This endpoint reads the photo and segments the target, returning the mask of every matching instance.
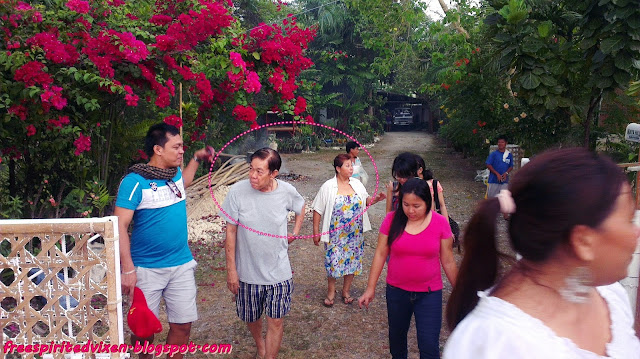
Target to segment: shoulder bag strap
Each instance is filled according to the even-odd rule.
[[[439,196],[437,186],[438,183],[436,179],[433,179],[432,183],[433,191],[434,194],[433,199],[435,202],[435,207],[437,212],[440,213],[440,209]]]

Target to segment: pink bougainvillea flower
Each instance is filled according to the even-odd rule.
[[[64,126],[65,125],[70,123],[69,118],[68,116],[59,116],[57,120],[56,119],[52,119],[48,120],[48,123],[54,127],[63,128]]]
[[[41,13],[37,11],[36,11],[32,14],[31,21],[34,23],[41,23],[43,19]]]
[[[171,125],[178,128],[182,127],[182,120],[179,116],[175,115],[172,115],[165,117],[163,121],[167,124]]]
[[[15,81],[20,81],[24,83],[26,87],[37,85],[42,85],[42,86],[51,84],[53,82],[53,78],[47,73],[43,71],[44,66],[41,62],[37,61],[31,61],[16,70],[14,77]]]
[[[21,105],[14,105],[9,107],[8,112],[10,114],[11,114],[18,116],[24,122],[27,118],[27,114],[28,114],[27,108]]]
[[[234,51],[230,52],[230,58],[234,66],[240,68],[244,70],[246,70],[246,64],[244,60],[242,59],[242,55],[236,52],[232,52]]]
[[[34,125],[31,124],[26,127],[27,132],[27,136],[32,136],[36,134],[36,129]]]
[[[44,88],[45,90],[43,94],[41,94],[41,98],[42,102],[52,106],[59,110],[63,109],[67,104],[67,99],[62,96],[62,88],[57,86],[45,86]]]
[[[257,117],[257,115],[254,109],[250,107],[241,105],[237,105],[232,112],[233,116],[238,120],[244,121],[247,122],[254,122]]]
[[[261,90],[261,85],[259,77],[257,73],[252,71],[250,71],[247,76],[244,84],[244,88],[247,92],[252,93],[257,93]]]
[[[303,97],[299,96],[296,101],[294,112],[295,115],[299,115],[304,112],[306,111],[306,107],[307,105],[306,101]]]
[[[76,149],[74,152],[75,155],[78,156],[82,154],[83,152],[88,151],[91,149],[91,140],[90,136],[86,136],[81,133],[80,133],[79,137],[74,141],[74,147],[75,145]]]
[[[66,3],[67,7],[71,10],[81,14],[85,14],[89,12],[90,8],[89,3],[88,1],[78,0],[71,0]]]
[[[79,54],[74,46],[70,44],[65,44],[60,41],[57,34],[50,32],[43,32],[37,34],[26,41],[28,45],[40,47],[44,50],[47,59],[57,64],[74,65],[78,60],[80,55]]]
[[[28,11],[33,10],[33,7],[25,2],[19,1],[16,6],[15,9],[19,11]]]
[[[127,94],[126,96],[125,94],[125,99],[127,106],[129,106],[134,107],[138,105],[139,97],[138,95]]]
[[[139,149],[138,148],[137,153],[134,157],[134,160],[147,160],[148,158],[148,156],[143,150]]]
[[[159,14],[156,14],[151,17],[149,21],[151,23],[158,26],[163,26],[173,21],[173,19],[171,16]]]
[[[305,118],[305,121],[308,123],[315,123],[313,117],[311,115],[307,115]]]

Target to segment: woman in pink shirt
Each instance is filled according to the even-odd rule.
[[[375,288],[387,257],[389,256],[386,293],[388,314],[390,351],[394,359],[407,359],[407,335],[412,315],[415,317],[420,358],[439,358],[439,339],[442,317],[442,289],[443,285],[440,268],[441,264],[450,283],[455,286],[458,269],[454,259],[452,248],[452,234],[447,218],[431,210],[432,200],[428,184],[423,180],[416,178],[411,178],[400,188],[399,199],[400,206],[396,211],[388,213],[381,226],[376,250],[369,277],[366,291],[359,299],[359,305],[368,307],[375,297]]]

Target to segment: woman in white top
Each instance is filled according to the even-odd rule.
[[[349,154],[339,154],[334,160],[335,177],[325,182],[320,189],[312,205],[313,211],[313,224],[314,244],[318,246],[321,240],[325,243],[325,265],[328,281],[328,289],[327,296],[323,302],[323,306],[330,307],[334,305],[336,282],[338,278],[344,277],[344,282],[342,290],[342,301],[346,304],[351,304],[354,299],[350,294],[350,289],[354,276],[360,274],[362,270],[362,256],[364,249],[364,232],[371,229],[368,217],[365,208],[384,199],[384,193],[379,193],[374,199],[369,196],[364,186],[359,180],[352,178],[353,168]],[[322,233],[320,230],[321,218],[322,216]]]
[[[453,331],[445,347],[444,358],[458,359],[473,358],[640,358],[640,343],[633,330],[633,320],[626,292],[617,281],[625,277],[640,234],[638,227],[632,223],[636,206],[630,186],[621,170],[610,160],[583,149],[562,149],[541,154],[520,170],[509,183],[509,191],[504,190],[498,197],[485,200],[478,207],[465,232],[465,253],[456,283],[446,309],[447,323]],[[509,238],[514,250],[522,256],[502,277],[495,235],[497,214],[501,212],[510,214]]]

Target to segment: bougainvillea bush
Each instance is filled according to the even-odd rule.
[[[223,144],[233,132],[257,126],[257,116],[268,110],[291,114],[296,120],[311,121],[304,98],[296,95],[299,74],[313,65],[305,55],[306,47],[315,35],[315,29],[298,27],[295,16],[283,14],[283,20],[273,24],[262,24],[252,29],[244,29],[234,14],[232,0],[137,0],[57,0],[44,2],[0,1],[0,140],[0,181],[3,185],[2,199],[11,197],[12,211],[24,217],[92,215],[87,209],[92,193],[85,182],[103,182],[113,189],[124,170],[133,161],[146,159],[139,140],[150,124],[164,120],[184,129],[185,145],[201,145],[202,140],[215,145]],[[73,190],[75,201],[64,201]],[[15,208],[21,200],[23,208]]]

